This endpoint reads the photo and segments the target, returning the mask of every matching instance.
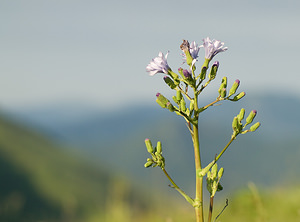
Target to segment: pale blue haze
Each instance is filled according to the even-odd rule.
[[[21,1],[1,0],[0,5],[0,106],[8,110],[59,102],[76,102],[88,104],[107,110],[123,105],[155,103],[155,95],[158,91],[167,94],[169,91],[162,80],[163,73],[150,77],[146,71],[147,64],[161,51],[165,54],[169,49],[168,63],[175,72],[182,61],[181,52],[179,48],[183,38],[202,44],[202,39],[208,36],[224,42],[228,50],[217,55],[214,59],[220,61],[219,73],[214,87],[217,88],[222,77],[226,75],[232,83],[239,77],[243,89],[250,93],[292,93],[300,97],[300,71],[298,66],[300,46],[300,31],[299,27],[300,17],[300,1],[239,1],[235,0],[223,1],[165,1],[161,0],[143,1],[100,1],[84,0],[79,1],[55,0],[49,1],[33,0]],[[199,61],[203,61],[204,51],[202,48],[199,53]]]

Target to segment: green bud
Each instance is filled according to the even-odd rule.
[[[186,110],[186,104],[184,98],[182,98],[180,102],[180,107],[181,111],[185,112]]]
[[[144,165],[145,168],[147,168],[151,166],[152,166],[153,162],[152,159],[151,161],[147,161]]]
[[[162,94],[158,93],[156,95],[157,98],[156,101],[162,108],[166,108],[167,106],[167,102],[168,104],[169,100],[165,98]]]
[[[179,74],[183,77],[181,78],[185,78],[185,77],[183,73],[183,68],[179,67],[181,68],[178,68],[178,70]]]
[[[232,86],[229,92],[229,96],[230,96],[236,93],[238,86],[239,88],[240,82],[237,78],[237,81],[236,79]]]
[[[150,153],[150,154],[154,152],[154,150],[151,142],[150,139],[146,138],[145,141],[145,143],[148,153]]]
[[[260,126],[261,125],[260,122],[258,122],[256,123],[250,127],[250,131],[253,132],[257,130]]]
[[[166,105],[161,102],[160,100],[156,99],[156,101],[162,108],[166,108]]]
[[[223,77],[222,80],[221,84],[223,84],[223,88],[226,88],[227,86],[227,77]]]
[[[175,83],[174,82],[170,77],[166,76],[163,77],[165,78],[163,78],[165,82],[171,89],[175,89],[176,87]]]
[[[239,121],[241,122],[244,118],[245,110],[243,107],[240,111],[239,115],[237,116]]]
[[[200,75],[200,79],[203,80],[206,78],[207,67],[206,66],[202,66]]]
[[[199,77],[202,81],[203,80],[206,78],[206,73],[209,66],[209,64],[210,60],[206,59],[205,60],[202,66],[201,71],[199,75]]]
[[[174,106],[173,106],[169,101],[166,105],[169,110],[169,111],[174,112],[175,110]]]
[[[211,171],[211,175],[212,179],[215,179],[217,176],[217,163],[216,163],[212,166]]]
[[[239,122],[238,117],[234,117],[232,124],[233,131],[237,133],[241,132],[240,131],[240,126]]]
[[[252,123],[252,122],[255,117],[257,113],[257,111],[256,110],[252,110],[248,116],[246,120],[247,125],[248,124]]]
[[[211,172],[209,170],[207,173],[207,178],[211,178]]]
[[[217,71],[219,66],[219,62],[217,60],[212,66],[212,67],[209,74],[209,80],[211,80],[215,79]]]
[[[222,176],[224,172],[224,168],[223,167],[221,168],[220,169],[218,173],[218,178],[220,179]]]
[[[177,101],[181,101],[182,97],[182,95],[180,91],[178,89],[176,92],[176,97]]]
[[[225,98],[226,96],[226,88],[223,88],[220,92],[220,94],[221,98]]]
[[[156,152],[159,154],[162,153],[162,146],[160,141],[158,141],[157,144],[156,148]]]
[[[172,96],[173,101],[177,104],[181,103],[180,102],[180,101],[177,100],[176,96]]]
[[[179,84],[178,81],[179,79],[177,74],[175,73],[170,69],[169,68],[168,73],[171,77],[174,81],[175,79],[176,84],[178,85]]]
[[[244,97],[246,94],[245,92],[242,92],[240,93],[233,98],[232,101],[237,101]]]
[[[224,91],[224,87],[226,91],[227,83],[227,77],[223,77],[220,87],[218,91],[221,96],[222,91]]]
[[[193,99],[190,103],[190,108],[189,106],[191,113],[194,109],[194,101]]]

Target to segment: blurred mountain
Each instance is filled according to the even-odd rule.
[[[149,137],[155,144],[159,139],[163,144],[163,151],[166,159],[167,169],[177,182],[192,190],[194,175],[193,157],[192,142],[190,136],[183,119],[175,114],[156,106],[150,107],[128,107],[109,112],[103,112],[99,110],[80,105],[52,106],[19,111],[12,114],[28,125],[51,137],[57,142],[77,149],[84,152],[89,156],[90,160],[99,161],[114,169],[134,176],[139,180],[144,180],[155,185],[158,172],[153,177],[153,170],[142,168],[147,156],[144,139]],[[200,115],[200,137],[202,156],[202,161],[206,164],[212,160],[216,154],[220,152],[229,140],[232,132],[231,123],[234,116],[238,114],[241,108],[246,108],[246,116],[253,108],[258,111],[255,121],[260,121],[262,125],[257,132],[240,135],[220,160],[219,164],[225,168],[225,174],[223,182],[226,189],[233,189],[245,185],[249,180],[263,186],[294,182],[299,176],[300,140],[299,136],[300,128],[298,117],[300,106],[300,98],[289,95],[258,95],[253,97],[246,97],[238,102],[223,101],[219,106],[211,107]],[[204,106],[210,101],[200,101]]]
[[[129,187],[130,183],[120,176],[113,174],[106,168],[102,166],[93,164],[80,153],[75,153],[58,146],[40,134],[33,131],[27,127],[15,122],[9,118],[4,118],[2,114],[0,118],[0,221],[18,222],[37,221],[89,221],[85,217],[95,214],[103,214],[107,201],[115,195],[113,190],[117,185],[118,197],[113,199],[123,198],[121,190],[126,191],[126,196],[141,205],[142,201],[137,196],[136,191]],[[100,221],[102,217],[97,217]]]

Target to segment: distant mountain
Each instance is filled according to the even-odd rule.
[[[189,133],[182,118],[173,113],[162,109],[158,105],[154,107],[134,107],[105,113],[95,109],[90,109],[77,115],[73,115],[76,110],[74,106],[70,109],[51,106],[51,111],[47,108],[23,111],[15,114],[18,118],[52,137],[58,142],[72,146],[84,151],[95,161],[101,160],[111,167],[135,175],[139,179],[144,178],[146,181],[150,174],[148,168],[146,172],[142,165],[148,156],[144,145],[144,139],[149,138],[155,142],[160,139],[163,144],[164,153],[167,163],[167,168],[170,172],[180,183],[189,188],[193,186],[189,181],[193,181],[193,157],[192,144]],[[300,167],[299,159],[300,155],[300,140],[299,136],[300,126],[297,116],[300,109],[300,99],[289,95],[263,95],[265,96],[247,97],[236,103],[225,101],[219,106],[211,107],[200,116],[200,137],[203,163],[208,163],[223,148],[230,138],[231,132],[231,123],[234,116],[238,114],[241,108],[246,108],[246,115],[253,109],[259,110],[255,121],[259,121],[263,124],[257,132],[239,136],[226,153],[220,163],[225,169],[224,184],[233,189],[243,185],[251,180],[264,186],[281,183],[292,175],[295,179],[300,173],[296,169]],[[203,101],[204,106],[210,101]],[[80,104],[78,110],[83,110]]]
[[[97,165],[93,164],[80,153],[75,153],[57,146],[48,139],[26,127],[2,115],[0,118],[0,221],[15,222],[50,221],[89,221],[84,219],[88,216],[103,214],[106,202],[112,194],[112,187],[123,184],[127,186],[126,191],[126,195],[140,205],[142,203],[133,190],[129,182],[114,174],[107,168],[100,164]]]

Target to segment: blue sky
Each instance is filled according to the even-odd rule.
[[[79,102],[92,105],[106,110],[122,106],[137,104],[154,104],[156,92],[169,93],[168,89],[163,82],[161,73],[151,78],[144,70],[149,61],[161,51],[165,53],[169,51],[168,63],[174,71],[182,64],[179,47],[184,39],[202,44],[202,39],[208,36],[223,41],[229,50],[214,58],[220,62],[219,73],[210,93],[217,88],[223,76],[228,76],[229,83],[237,79],[241,79],[241,89],[249,93],[292,93],[300,98],[300,72],[298,67],[300,46],[300,1],[242,1],[235,0],[221,1],[188,1],[154,0],[150,1],[132,0],[127,1],[115,0],[109,1],[83,0],[79,1],[57,0],[47,1],[35,0],[19,1],[1,0],[0,6],[0,106],[7,109],[16,109],[55,103]],[[204,54],[204,49],[200,53],[200,67]]]

